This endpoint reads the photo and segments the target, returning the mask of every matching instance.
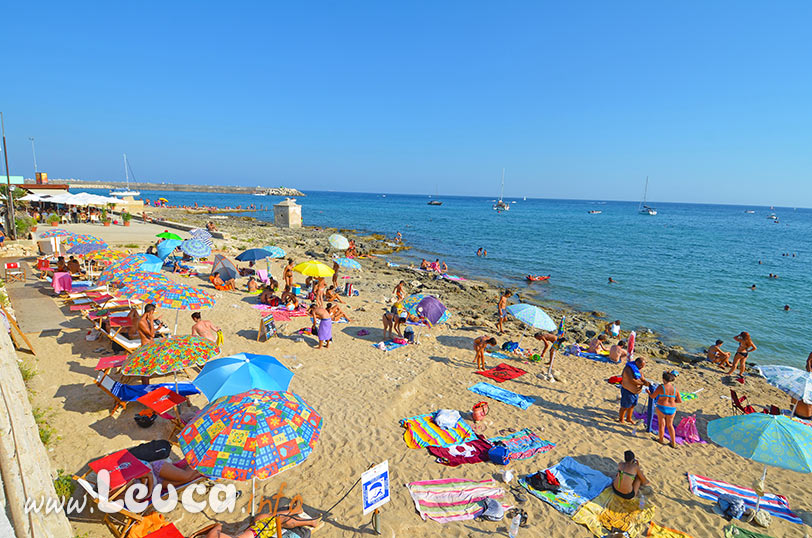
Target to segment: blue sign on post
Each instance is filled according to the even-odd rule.
[[[390,501],[388,460],[363,473],[361,478],[362,490],[363,514],[366,515],[386,503]]]

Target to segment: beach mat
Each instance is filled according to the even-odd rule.
[[[683,532],[658,525],[652,521],[645,536],[648,538],[694,538],[690,535]]]
[[[555,447],[555,443],[541,439],[529,429],[525,428],[516,432],[503,436],[489,438],[488,442],[495,446],[498,443],[502,444],[508,451],[508,458],[512,461],[527,459],[541,453],[547,452],[551,450]]]
[[[758,497],[752,489],[739,486],[697,475],[687,474],[691,493],[702,498],[716,502],[721,494],[731,494],[742,499],[747,507],[755,509]],[[786,497],[769,493],[765,493],[761,498],[760,509],[768,512],[771,516],[783,519],[798,524],[803,524],[802,520],[790,510]]]
[[[730,524],[724,528],[724,538],[772,538],[771,536],[754,531],[739,527],[733,524]]]
[[[630,538],[636,538],[646,531],[649,523],[654,516],[655,510],[650,499],[646,498],[642,511],[639,505],[639,498],[624,499],[614,494],[613,489],[609,487],[604,490],[593,500],[585,502],[572,517],[573,521],[587,527],[593,535],[601,538],[614,529],[626,532]]]
[[[473,392],[519,408],[525,410],[531,406],[535,402],[534,398],[516,393],[481,381],[468,389]]]
[[[619,364],[609,359],[610,356],[597,353],[591,353],[581,351],[578,356],[599,362],[615,364]]]
[[[391,340],[383,342],[385,347],[382,351],[388,352],[398,348],[406,346],[406,344],[397,343]],[[374,343],[376,344],[370,344],[375,348],[381,350],[379,343]]]
[[[527,475],[521,476],[518,481],[528,492],[547,503],[560,512],[571,516],[585,503],[596,497],[611,484],[612,479],[602,473],[583,464],[570,457],[566,457],[557,464],[547,469],[554,475],[561,485],[561,490],[556,493],[534,489],[526,481]]]
[[[444,479],[420,481],[406,484],[417,511],[423,520],[431,519],[440,523],[469,520],[476,518],[484,509],[484,499],[491,498],[501,502],[505,492],[493,478],[479,481],[463,479],[448,478]],[[506,510],[511,507],[502,503]]]
[[[516,367],[501,362],[499,365],[490,369],[482,371],[475,371],[474,373],[487,377],[499,383],[517,378],[527,373],[526,371]]]
[[[452,430],[446,429],[436,424],[433,419],[433,413],[402,419],[399,424],[405,429],[404,440],[409,448],[416,448],[433,446],[442,447],[449,447],[462,444],[477,439],[477,436],[471,427],[464,420],[460,419]]]

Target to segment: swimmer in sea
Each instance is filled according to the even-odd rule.
[[[608,282],[609,284],[613,283],[617,283],[617,281],[615,281],[611,276],[608,278]]]
[[[753,291],[757,290],[756,289],[756,284],[751,284],[753,285],[749,288]]]

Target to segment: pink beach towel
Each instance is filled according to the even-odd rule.
[[[504,491],[494,479],[489,479],[477,481],[462,479],[449,478],[445,479],[421,481],[409,483],[407,487],[418,512],[423,520],[430,519],[442,523],[475,519],[484,509],[484,499],[492,498],[500,502],[504,495]],[[511,507],[502,503],[506,510]]]

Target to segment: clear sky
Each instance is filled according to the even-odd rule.
[[[122,153],[127,153],[137,179],[384,192],[496,195],[502,167],[506,167],[506,196],[638,200],[647,174],[651,178],[649,200],[812,206],[812,76],[811,3],[807,1],[763,2],[538,2],[417,2],[12,2],[2,8],[0,110],[4,111],[12,174],[34,175],[29,137],[35,137],[39,168],[55,178],[123,179]]]

